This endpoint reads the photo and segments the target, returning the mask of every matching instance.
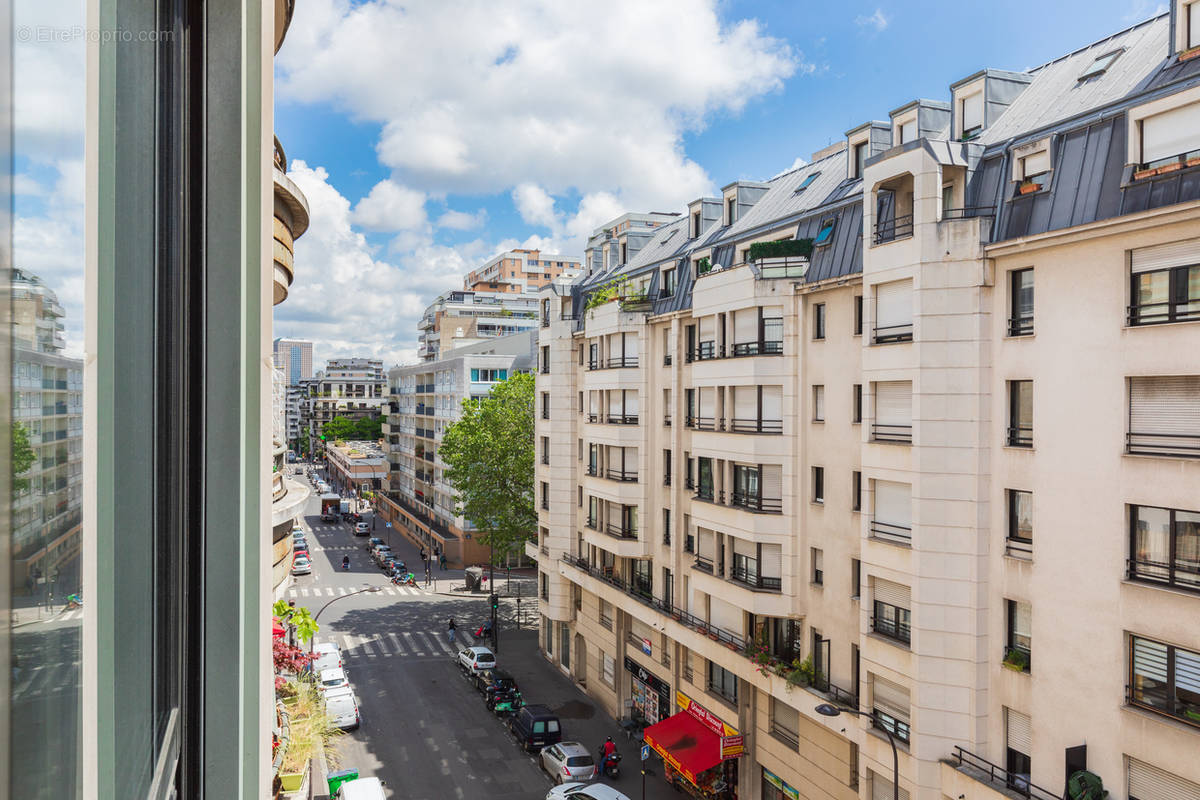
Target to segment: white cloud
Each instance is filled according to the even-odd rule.
[[[426,200],[425,194],[400,185],[389,179],[385,179],[374,186],[366,198],[361,199],[355,207],[351,218],[354,223],[367,230],[385,232],[412,230],[424,227],[427,221],[424,205]]]
[[[1165,13],[1169,10],[1167,4],[1150,0],[1134,0],[1129,11],[1121,18],[1124,23],[1131,23],[1140,22],[1152,17],[1160,15]]]
[[[436,225],[440,228],[456,230],[470,230],[481,227],[486,224],[488,216],[486,209],[480,209],[475,213],[464,212],[451,209],[443,213],[437,220]]]
[[[882,9],[877,8],[873,14],[869,15],[860,15],[856,17],[855,24],[864,29],[872,29],[877,33],[881,32],[887,28],[891,20],[883,13]]]
[[[797,156],[789,167],[781,171],[771,178],[773,179],[780,176],[804,166],[808,163],[803,157]]]

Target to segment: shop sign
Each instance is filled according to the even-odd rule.
[[[799,794],[798,790],[788,784],[764,767],[762,771],[764,779],[770,784],[778,789],[788,798],[795,800],[799,800]]]
[[[644,683],[648,686],[656,693],[663,696],[663,702],[668,702],[670,694],[669,685],[652,674],[635,662],[630,657],[626,656],[623,661],[626,671],[630,672],[640,681]]]
[[[734,728],[728,725],[722,720],[681,692],[676,691],[676,703],[682,710],[686,711],[719,736],[723,737],[730,736],[737,736],[739,732]]]
[[[721,736],[720,750],[722,761],[739,757],[744,754],[744,737],[741,735]]]
[[[652,655],[652,649],[651,640],[644,638],[641,640],[642,644],[642,650],[644,654],[648,655]]]

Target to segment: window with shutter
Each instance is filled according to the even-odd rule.
[[[1155,376],[1130,378],[1130,407],[1127,452],[1146,455],[1181,456],[1200,456],[1200,376]]]
[[[758,387],[752,386],[739,386],[733,388],[733,402],[734,410],[730,425],[731,430],[742,432],[756,432],[760,430],[758,415]]]
[[[912,280],[903,280],[879,284],[874,287],[876,300],[876,315],[873,342],[878,344],[896,342],[911,341],[913,337],[912,293]]]
[[[1006,713],[1007,743],[1008,748],[1027,755],[1032,752],[1031,743],[1031,721],[1029,716],[1011,709],[1005,709]]]
[[[871,800],[893,800],[895,795],[892,782],[879,773],[871,772]],[[907,791],[902,788],[899,791],[899,800],[909,800],[909,795]]]
[[[744,614],[741,608],[731,604],[717,597],[710,597],[710,622],[717,627],[740,636],[743,631],[743,620]]]
[[[897,144],[904,144],[914,141],[917,137],[917,122],[914,118],[899,125],[897,129]]]
[[[1200,800],[1200,785],[1180,777],[1148,763],[1128,758],[1127,787],[1129,800]]]
[[[873,725],[890,732],[898,739],[905,742],[909,740],[908,720],[909,716],[909,692],[907,688],[873,675],[872,688]]]
[[[872,535],[879,538],[902,541],[906,543],[911,540],[911,485],[894,482],[876,480],[874,487],[875,511],[870,527]]]
[[[1132,703],[1156,710],[1194,725],[1200,724],[1200,653],[1138,637],[1131,637],[1131,662],[1130,699]]]
[[[984,113],[983,92],[977,92],[963,98],[961,102],[962,124],[962,132],[963,138],[973,138],[982,129],[984,122]]]
[[[768,432],[782,432],[782,386],[763,386],[762,391],[762,419],[764,423],[764,430],[769,428]],[[767,427],[766,423],[776,423]]]
[[[740,309],[734,312],[734,331],[735,355],[750,354],[741,352],[739,345],[753,344],[757,345],[758,333],[758,307]]]
[[[874,441],[905,443],[912,443],[912,383],[908,381],[899,382],[878,382],[874,384],[875,396],[875,421],[872,426],[872,437]]]
[[[1141,119],[1141,166],[1157,166],[1174,160],[1181,156],[1200,150],[1200,103],[1193,103]]]
[[[825,420],[825,387],[822,385],[813,385],[813,421],[822,422]]]
[[[762,544],[761,556],[760,571],[764,578],[769,578],[780,579],[782,571],[782,546],[777,544]]]

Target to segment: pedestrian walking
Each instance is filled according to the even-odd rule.
[[[419,557],[422,562],[426,561],[426,555],[425,551],[423,547],[421,547],[419,555]]]
[[[455,643],[456,627],[454,620],[450,618],[448,626],[448,633],[449,641],[452,645]]]
[[[427,563],[425,571],[425,586],[428,587],[431,585],[431,572],[429,567]]]
[[[440,562],[440,568],[442,571],[446,571],[446,558],[444,553],[442,553],[439,558]]]

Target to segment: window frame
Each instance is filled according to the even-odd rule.
[[[1028,449],[1033,448],[1033,379],[1014,379],[1008,381],[1008,423],[1006,439],[1006,446]],[[1019,418],[1021,388],[1027,385],[1029,389],[1030,418],[1027,422]]]
[[[1199,652],[1147,637],[1131,634],[1129,638],[1129,647],[1127,667],[1128,691],[1127,702],[1131,705],[1164,715],[1192,726],[1200,727],[1200,716],[1190,716],[1196,713],[1187,708],[1181,713],[1179,708],[1176,652],[1182,651],[1200,660]],[[1164,696],[1162,705],[1156,705],[1145,700],[1145,689],[1137,685],[1135,670],[1136,644],[1139,640],[1165,648],[1165,662],[1166,674],[1162,689]],[[1200,709],[1200,701],[1190,706]]]
[[[709,659],[706,677],[706,692],[734,706],[738,705],[738,677],[736,673],[725,669]],[[732,678],[732,689],[731,692],[725,684]],[[720,678],[720,684],[714,683],[714,677]],[[719,676],[714,676],[714,669],[720,672]]]
[[[1125,47],[1120,47],[1096,57],[1090,66],[1076,80],[1081,82],[1087,79],[1101,75],[1108,71],[1111,67],[1125,51]]]
[[[1194,321],[1200,321],[1200,294],[1193,298],[1190,293],[1190,270],[1200,270],[1200,260],[1196,263],[1130,273],[1130,299],[1127,321],[1129,326],[1136,327]],[[1146,303],[1139,302],[1140,294],[1139,279],[1144,276],[1158,275],[1167,273],[1167,299],[1163,301]],[[1149,315],[1142,313],[1143,308],[1166,306],[1165,318],[1162,312]],[[1179,309],[1190,305],[1198,306],[1195,310]]]
[[[1195,515],[1200,526],[1200,512],[1177,508],[1139,504],[1129,504],[1127,517],[1129,542],[1127,575],[1130,580],[1161,586],[1166,586],[1183,591],[1200,592],[1200,558],[1197,558],[1196,577],[1191,583],[1181,582],[1176,578],[1179,567],[1179,555],[1180,523],[1178,519],[1179,514]],[[1154,510],[1167,513],[1168,536],[1166,558],[1166,564],[1156,564],[1139,557],[1137,533],[1140,510]],[[1165,570],[1165,576],[1146,570],[1139,570],[1140,565],[1152,566],[1156,570]]]
[[[813,247],[820,247],[827,246],[832,243],[834,230],[836,229],[836,217],[827,217],[820,222],[817,233],[813,239]]]
[[[1026,659],[1023,671],[1030,672],[1032,649],[1032,630],[1023,633],[1017,630],[1017,623],[1019,607],[1025,607],[1029,609],[1030,628],[1032,627],[1032,607],[1030,603],[1009,599],[1005,599],[1005,643],[1006,653],[1013,650],[1019,651],[1025,655]],[[1029,643],[1022,643],[1021,637],[1027,638]]]
[[[823,505],[825,501],[824,498],[824,466],[812,466],[812,503]]]
[[[1008,298],[1009,302],[1008,325],[1008,337],[1017,337],[1033,335],[1036,303],[1036,286],[1033,266],[1018,269],[1010,270],[1008,277]],[[1021,293],[1027,288],[1030,299],[1028,314],[1023,314]],[[1019,283],[1026,275],[1031,279],[1028,287],[1023,286]]]
[[[911,645],[911,609],[905,608],[888,603],[878,599],[873,599],[872,610],[871,631],[890,640],[901,643],[907,647]],[[882,630],[880,626],[881,619],[884,623]]]
[[[816,303],[814,306],[814,319],[813,340],[824,340],[826,337],[826,303]]]

